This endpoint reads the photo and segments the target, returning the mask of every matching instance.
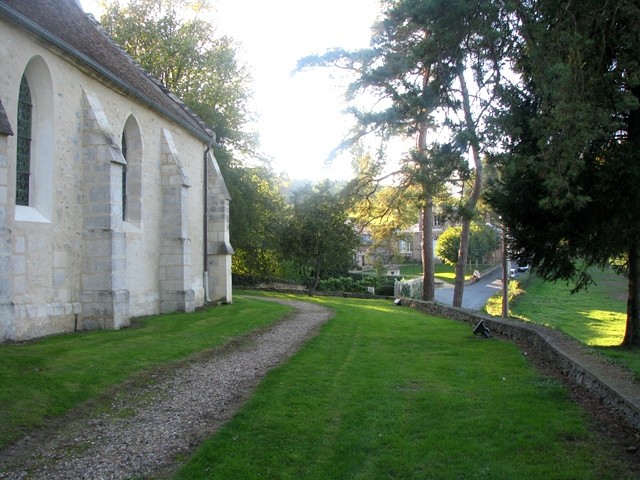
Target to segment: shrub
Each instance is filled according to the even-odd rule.
[[[366,293],[368,293],[368,287],[376,287],[377,279],[371,276],[364,276],[359,279],[355,276],[349,277],[337,277],[324,279],[319,282],[318,289],[319,291],[332,292]]]
[[[497,249],[500,245],[500,239],[499,235],[492,227],[475,223],[471,225],[468,254],[468,261],[482,262],[484,258]],[[461,227],[457,226],[449,228],[442,233],[436,243],[435,253],[442,262],[449,265],[456,265],[458,258],[458,254],[460,242]]]
[[[377,295],[388,296],[393,296],[394,294],[394,284],[385,283],[376,288],[376,293]]]

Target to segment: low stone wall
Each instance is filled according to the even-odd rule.
[[[402,298],[401,304],[432,315],[469,323],[474,326],[482,320],[490,331],[528,344],[530,348],[543,355],[546,361],[573,382],[583,386],[600,399],[602,403],[608,405],[620,414],[636,429],[640,430],[640,386],[630,380],[625,382],[619,381],[626,373],[614,365],[607,365],[593,355],[585,352],[584,347],[560,332],[539,325],[531,324],[512,319],[502,319],[436,303]],[[607,376],[606,371],[617,370],[615,375]]]
[[[255,287],[250,287],[234,286],[234,289],[241,290],[256,290],[287,294],[306,294],[306,288],[303,286],[282,284],[276,285],[275,284],[267,285],[263,284]],[[376,295],[365,293],[343,292],[336,292],[314,291],[313,296],[319,297],[323,296],[349,298],[395,300],[394,296]]]

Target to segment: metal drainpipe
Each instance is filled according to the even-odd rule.
[[[204,208],[203,217],[203,275],[205,303],[211,303],[209,288],[208,263],[207,249],[208,241],[208,164],[207,157],[211,147],[211,143],[209,143],[204,153],[203,161],[204,165],[203,170],[204,170],[203,185],[203,210]]]

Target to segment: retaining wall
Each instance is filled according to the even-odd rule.
[[[630,374],[617,366],[604,363],[593,354],[586,351],[587,348],[560,332],[538,325],[530,324],[513,319],[502,319],[436,303],[402,298],[402,304],[432,315],[465,322],[475,326],[482,320],[490,331],[518,341],[523,341],[540,354],[555,368],[574,383],[581,385],[626,419],[631,426],[640,431],[640,385],[629,378]]]

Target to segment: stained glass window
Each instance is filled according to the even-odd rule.
[[[125,163],[122,167],[122,217],[124,221],[126,218],[126,214],[127,194],[126,196],[127,188],[127,166]],[[124,130],[122,134],[121,145],[122,154],[126,162],[127,156],[127,151],[126,136]]]
[[[29,197],[31,166],[31,149],[32,127],[32,105],[31,94],[28,82],[23,74],[20,86],[18,104],[18,113],[17,128],[18,132],[17,139],[16,185],[16,205],[29,205]]]

